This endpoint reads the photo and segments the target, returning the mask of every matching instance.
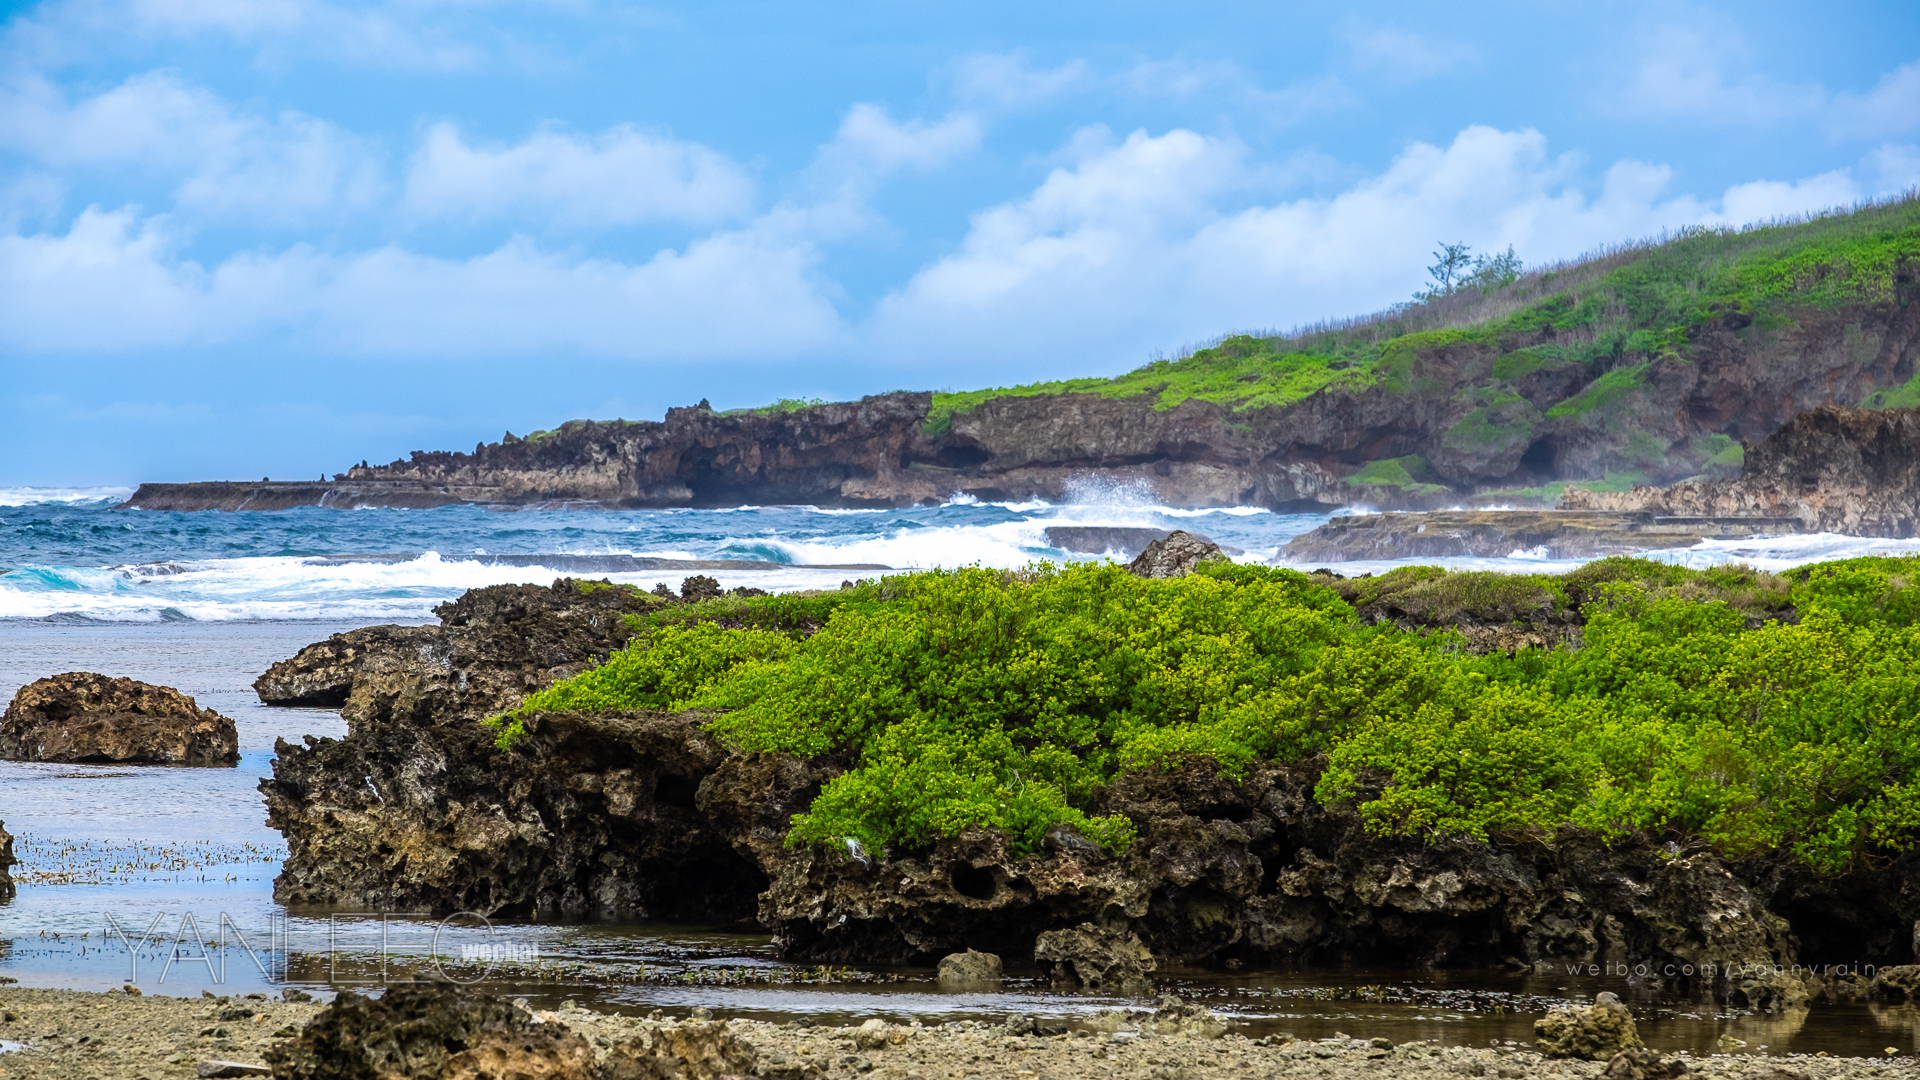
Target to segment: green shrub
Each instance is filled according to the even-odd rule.
[[[1096,812],[1095,789],[1123,772],[1210,761],[1235,778],[1257,761],[1325,759],[1315,798],[1352,806],[1370,831],[1402,837],[1554,837],[1562,828],[1699,838],[1732,855],[1779,847],[1824,872],[1840,872],[1875,850],[1907,850],[1920,839],[1920,557],[1854,559],[1775,576],[1737,565],[1698,571],[1644,558],[1598,559],[1560,578],[1411,568],[1325,586],[1289,569],[1211,562],[1186,579],[1138,580],[1112,564],[917,572],[813,597],[712,601],[706,618],[680,619],[699,604],[647,616],[633,644],[603,665],[528,698],[525,709],[707,709],[712,729],[745,749],[831,756],[848,766],[792,824],[790,843],[859,841],[871,849],[917,849],[971,826],[1004,829],[1017,852],[1035,851],[1048,825],[1065,821],[1106,846],[1125,847],[1134,826]],[[1387,604],[1430,626],[1584,619],[1584,648],[1471,655],[1455,635],[1362,625],[1354,610]]]

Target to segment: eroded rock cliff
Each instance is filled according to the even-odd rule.
[[[476,446],[472,453],[420,451],[387,465],[357,465],[331,482],[143,485],[128,505],[173,510],[377,505],[430,506],[462,501],[519,507],[711,507],[763,502],[882,508],[939,502],[961,493],[985,500],[1071,500],[1117,486],[1161,504],[1186,507],[1248,505],[1294,510],[1359,503],[1402,509],[1448,508],[1481,494],[1502,503],[1545,500],[1545,484],[1636,477],[1659,483],[1732,471],[1734,443],[1757,442],[1806,409],[1877,401],[1914,378],[1920,317],[1913,255],[1901,255],[1887,273],[1885,290],[1840,303],[1772,302],[1761,315],[1745,299],[1704,306],[1679,327],[1604,315],[1625,286],[1541,296],[1524,316],[1436,332],[1291,339],[1230,338],[1192,357],[1128,374],[1104,389],[982,393],[942,402],[930,393],[891,393],[848,402],[720,413],[705,406],[669,409],[661,422],[570,421],[556,430]],[[1191,392],[1196,381],[1223,379],[1237,390]]]
[[[1738,480],[1693,480],[1668,487],[1640,486],[1622,494],[1569,490],[1561,501],[1563,508],[1724,517],[1740,515],[1792,519],[1803,529],[1861,536],[1902,537],[1920,536],[1920,409],[1876,410],[1827,406],[1805,412],[1765,438],[1745,447],[1745,463]]]
[[[1650,836],[1613,842],[1575,831],[1511,842],[1386,840],[1367,832],[1355,811],[1313,799],[1321,762],[1256,762],[1237,780],[1207,762],[1125,776],[1095,793],[1098,811],[1132,819],[1139,839],[1117,856],[1064,825],[1049,830],[1042,852],[1016,858],[1005,835],[975,828],[921,850],[865,851],[854,845],[787,846],[789,822],[846,763],[740,752],[714,739],[698,715],[631,712],[531,714],[509,750],[480,718],[511,704],[546,673],[575,670],[617,637],[591,627],[629,602],[563,580],[540,598],[481,590],[443,611],[442,642],[466,659],[451,665],[413,633],[362,633],[351,656],[338,640],[309,649],[263,683],[312,700],[318,686],[354,710],[348,738],[279,745],[274,778],[262,783],[271,823],[286,835],[290,852],[275,892],[280,901],[513,915],[649,917],[721,922],[752,918],[773,932],[786,956],[827,961],[926,962],[966,948],[1030,958],[1041,934],[1089,925],[1139,940],[1164,963],[1337,963],[1456,966],[1628,963],[1650,985],[1728,993],[1757,1006],[1799,1000],[1822,985],[1771,966],[1798,960],[1910,961],[1920,879],[1913,857],[1835,879],[1812,879],[1783,856],[1738,863]],[[473,617],[516,604],[522,620]]]

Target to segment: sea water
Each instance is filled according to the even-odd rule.
[[[380,622],[430,623],[434,606],[484,584],[551,582],[565,566],[487,564],[485,555],[620,555],[761,562],[763,569],[708,571],[727,588],[819,589],[888,571],[811,568],[855,564],[907,569],[1097,559],[1048,546],[1048,526],[1184,527],[1238,551],[1241,561],[1274,562],[1286,542],[1328,518],[1255,509],[1183,510],[1157,506],[1135,489],[1089,484],[1065,504],[953,502],[899,511],[773,506],[715,510],[496,512],[476,508],[187,514],[114,509],[125,489],[0,489],[0,702],[28,681],[70,670],[96,671],[176,687],[237,721],[243,760],[233,770],[0,763],[0,820],[17,838],[19,897],[0,907],[0,976],[28,985],[105,989],[131,982],[152,993],[367,989],[399,978],[448,976],[554,1003],[567,996],[614,1009],[707,1006],[737,1015],[946,1019],[1023,1013],[1073,1018],[1120,1002],[1051,992],[1016,963],[1005,993],[942,993],[923,969],[820,969],[780,962],[765,935],[752,928],[440,921],[406,913],[285,909],[270,892],[286,848],[265,820],[257,783],[271,773],[274,740],[343,734],[336,712],[262,707],[250,684],[268,665],[331,633]],[[1531,1021],[1548,1004],[1631,990],[1622,980],[1572,973],[1349,971],[1233,972],[1165,971],[1167,984],[1268,1031],[1440,1039],[1453,1044],[1529,1038]],[[1861,1005],[1759,1017],[1705,1002],[1635,1002],[1654,1045],[1708,1052],[1725,1032],[1755,1048],[1861,1053],[1920,1049],[1914,1009]],[[1692,565],[1743,561],[1769,570],[1865,553],[1920,551],[1920,543],[1819,535],[1704,544],[1656,556]],[[1577,566],[1519,551],[1505,558],[1426,560],[1460,568],[1549,570]],[[646,587],[678,584],[687,571],[602,575]],[[1343,573],[1382,572],[1397,561],[1338,564]]]

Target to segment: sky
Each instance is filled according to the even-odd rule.
[[[578,417],[646,419],[705,398],[722,410],[790,397],[842,399],[897,389],[961,389],[1120,372],[1232,331],[1277,329],[1381,309],[1421,288],[1436,244],[1457,242],[1543,264],[1687,225],[1734,225],[1854,203],[1920,186],[1920,6],[1654,3],[1312,4],[860,0],[636,5],[595,0],[49,0],[0,8],[0,486],[316,476],[425,449],[459,449]]]

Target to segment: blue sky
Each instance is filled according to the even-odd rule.
[[[1734,224],[1881,196],[1920,184],[1920,9],[1911,4],[1213,4],[910,2],[637,4],[468,0],[55,0],[6,8],[0,54],[0,484],[80,484],[248,476],[301,477],[588,417],[646,419],[705,397],[719,408],[906,388],[961,388],[1119,371],[1229,330],[1282,327],[1381,308],[1415,291],[1437,241],[1461,241],[1543,263],[1687,224]]]

